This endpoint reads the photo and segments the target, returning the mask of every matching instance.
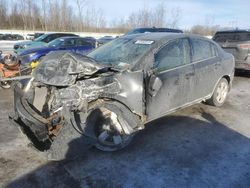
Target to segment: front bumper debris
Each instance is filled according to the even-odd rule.
[[[14,115],[9,117],[10,121],[16,126],[18,126],[21,130],[28,138],[38,150],[42,151],[47,150],[49,149],[53,140],[58,134],[64,123],[64,118],[60,115],[57,113],[55,113],[51,116],[47,118],[44,118],[40,112],[31,104],[28,101],[25,97],[23,92],[19,85],[17,84],[15,85],[14,86],[14,103],[15,113]]]

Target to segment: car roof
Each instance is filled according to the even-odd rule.
[[[75,36],[73,35],[78,36],[76,34],[70,33],[47,33],[44,35],[52,35],[57,34],[66,35],[70,35]]]
[[[86,41],[93,40],[94,40],[86,37],[78,37],[78,36],[66,36],[66,37],[60,37],[60,38],[57,38],[57,39],[85,39]],[[56,39],[55,40],[56,40]]]
[[[222,31],[217,31],[216,34],[225,33],[250,33],[250,31],[248,30],[224,30]]]
[[[170,40],[180,38],[186,37],[199,38],[205,40],[211,41],[211,40],[205,37],[203,37],[198,35],[188,34],[180,33],[176,33],[158,32],[155,32],[151,33],[144,33],[129,35],[125,35],[120,38],[128,38],[138,40],[152,40],[156,42],[161,42],[159,41],[165,40],[163,41]]]
[[[179,29],[168,28],[160,27],[144,27],[140,28],[136,28],[132,30],[162,30],[177,31],[182,31]]]

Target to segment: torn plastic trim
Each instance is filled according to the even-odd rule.
[[[28,102],[25,98],[24,94],[18,85],[17,83],[14,87],[14,101],[16,113],[14,116],[10,116],[9,118],[12,123],[13,124],[21,129],[21,130],[28,138],[38,150],[42,151],[47,150],[49,149],[52,143],[54,138],[58,135],[60,130],[64,124],[64,117],[62,116],[58,113],[53,113],[50,117],[46,118],[42,117],[35,108],[35,107],[28,103]]]
[[[27,104],[27,100],[23,97],[24,94],[21,89],[18,85],[15,85],[14,88],[14,101],[16,113],[16,118],[13,119],[16,120],[17,124],[20,120],[21,121],[20,126],[21,126],[24,124],[31,125],[29,126],[32,132],[36,135],[38,140],[40,141],[44,141],[48,139],[49,138],[47,134],[46,126],[44,126],[48,123],[46,119],[39,115]]]

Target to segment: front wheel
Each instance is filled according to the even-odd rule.
[[[96,139],[95,147],[100,150],[105,151],[116,151],[122,149],[131,143],[136,133],[136,131],[141,124],[139,117],[134,114],[127,108],[119,103],[115,102],[104,102],[100,104],[94,105],[90,108],[88,116],[86,120],[86,125],[94,128],[93,133]]]
[[[206,101],[208,104],[219,107],[223,105],[224,104],[227,97],[227,96],[229,89],[229,85],[228,81],[224,78],[222,78],[217,85],[211,98]]]

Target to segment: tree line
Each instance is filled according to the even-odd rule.
[[[98,9],[91,5],[88,0],[74,0],[70,1],[64,0],[35,0],[37,1],[29,0],[0,0],[0,29],[40,30],[45,31],[75,31],[79,32],[90,31],[105,31],[109,30],[122,32],[135,27],[149,27],[153,26],[158,27],[165,27],[167,26],[176,28],[181,16],[181,10],[178,8],[171,10],[169,15],[166,15],[166,11],[165,6],[161,3],[154,8],[150,9],[144,7],[140,10],[129,15],[128,18],[116,18],[108,23],[102,9]]]
[[[73,0],[69,1],[65,0],[35,0],[37,1],[29,0],[0,0],[0,29],[17,29],[24,30],[57,31],[88,32],[125,32],[132,28],[141,27],[165,27],[176,28],[180,27],[179,23],[182,16],[182,10],[178,7],[170,9],[166,9],[164,3],[160,3],[151,9],[144,6],[139,10],[130,14],[127,18],[116,18],[108,22],[102,9],[98,9],[92,5],[91,6],[90,0]],[[205,26],[201,25],[196,25],[186,31],[198,34],[207,35],[213,34],[220,26],[214,26],[210,23]]]

